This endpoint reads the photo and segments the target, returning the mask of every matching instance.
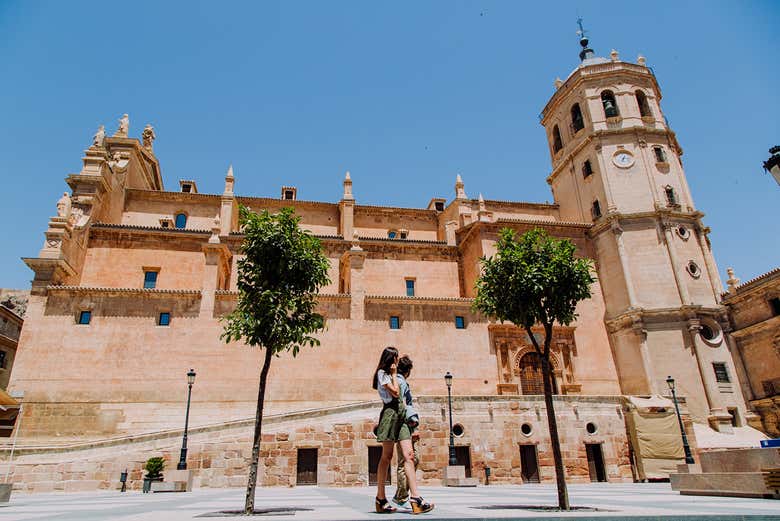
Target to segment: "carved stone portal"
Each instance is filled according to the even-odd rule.
[[[532,395],[543,394],[543,382],[541,366],[541,360],[525,330],[513,326],[503,325],[492,325],[490,329],[492,341],[496,351],[498,367],[498,394],[521,394]],[[574,327],[554,327],[551,348],[551,361],[554,379],[552,385],[554,394],[575,394],[580,392],[581,385],[575,381],[574,361],[576,354],[576,345],[574,339]],[[544,331],[541,327],[532,329],[538,343],[543,344]]]

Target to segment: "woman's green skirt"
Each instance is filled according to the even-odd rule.
[[[405,415],[403,409],[399,409],[399,404],[396,399],[391,402],[384,405],[380,415],[379,425],[377,431],[377,439],[379,442],[392,441],[398,441],[411,439],[411,431],[405,420]]]

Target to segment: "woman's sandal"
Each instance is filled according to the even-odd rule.
[[[380,499],[375,497],[375,509],[377,513],[394,513],[398,510],[390,504],[386,498]]]
[[[435,505],[434,504],[425,502],[422,497],[410,497],[410,501],[412,508],[412,514],[420,514],[432,511]]]

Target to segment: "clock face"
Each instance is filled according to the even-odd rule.
[[[617,166],[621,168],[627,168],[633,165],[634,161],[633,155],[626,151],[620,151],[613,156],[613,163]]]

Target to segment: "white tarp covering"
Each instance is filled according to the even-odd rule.
[[[747,448],[760,447],[760,441],[768,438],[761,432],[749,426],[733,427],[733,433],[722,433],[715,430],[707,425],[694,423],[693,428],[695,434],[698,447],[702,450],[734,448]]]

